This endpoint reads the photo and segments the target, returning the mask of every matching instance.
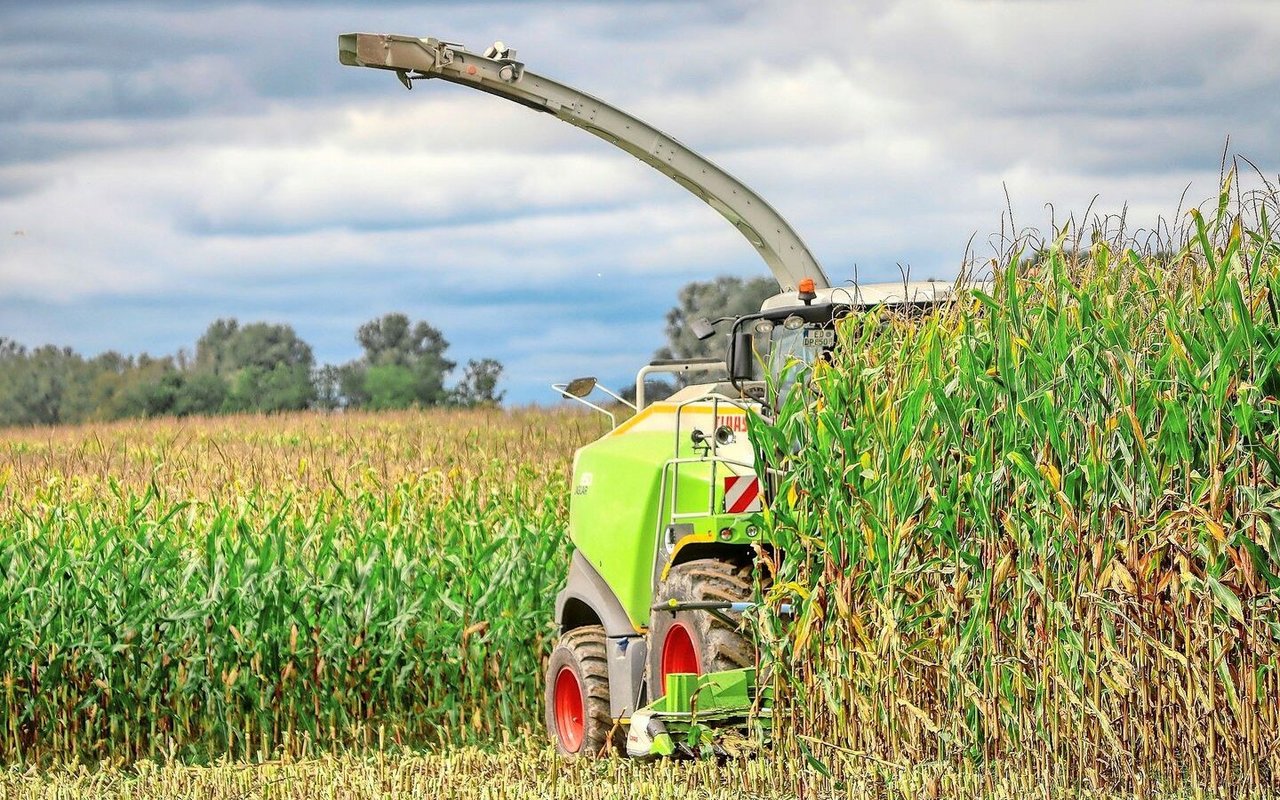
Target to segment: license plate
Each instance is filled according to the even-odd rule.
[[[835,331],[832,329],[816,329],[806,329],[803,336],[803,345],[808,348],[825,348],[834,347],[835,343]]]

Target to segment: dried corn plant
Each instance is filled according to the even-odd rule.
[[[773,600],[798,598],[798,619],[778,634],[773,653],[783,663],[790,747],[816,760],[847,750],[895,764],[959,760],[1004,769],[1043,771],[1079,785],[1134,789],[1165,779],[1231,791],[1280,787],[1280,246],[1274,228],[1275,194],[1234,199],[1227,182],[1215,213],[1191,212],[1192,229],[1181,248],[1148,254],[1099,235],[1091,246],[1074,250],[1064,233],[1030,260],[1016,253],[1002,264],[993,284],[924,319],[860,315],[842,322],[843,350],[833,365],[816,369],[807,392],[793,393],[777,425],[752,431],[790,471],[769,514],[786,554]]]

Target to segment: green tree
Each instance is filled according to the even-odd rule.
[[[440,331],[424,321],[413,323],[403,313],[390,313],[360,326],[356,337],[364,352],[362,358],[340,368],[337,376],[340,390],[348,405],[378,408],[403,408],[415,404],[423,406],[438,405],[449,401],[449,393],[444,386],[445,378],[456,365],[444,356],[449,345]],[[404,387],[406,373],[410,378],[410,389],[406,395]],[[400,368],[382,371],[374,375],[375,368]]]
[[[197,343],[194,370],[196,374],[218,376],[228,389],[219,407],[227,410],[269,412],[306,409],[315,397],[315,387],[312,380],[314,357],[311,347],[299,337],[291,326],[282,324],[252,323],[241,326],[235,319],[220,319],[212,323]],[[212,401],[215,391],[212,383],[202,378],[198,397],[191,395],[191,403],[202,404]],[[213,413],[201,411],[191,413]]]
[[[198,339],[193,359],[180,350],[176,357],[127,356],[111,351],[87,360],[69,348],[48,345],[32,349],[0,336],[0,425],[62,424],[86,420],[135,417],[204,415],[235,411],[267,412],[348,406],[387,409],[452,403],[470,405],[500,402],[504,394],[497,387],[503,366],[493,359],[471,360],[460,384],[448,391],[443,384],[456,365],[444,356],[449,345],[440,331],[423,321],[412,323],[406,315],[393,312],[362,325],[356,335],[364,356],[346,365],[316,367],[312,349],[289,325],[262,323],[241,324],[232,318],[214,320]]]
[[[336,368],[339,394],[343,406],[358,408],[367,406],[370,399],[366,386],[366,375],[368,368],[367,364],[362,360],[355,360]]]
[[[232,410],[261,412],[265,413],[307,409],[314,396],[310,365],[297,365],[279,364],[272,368],[251,365],[238,370],[233,376],[226,406]]]
[[[0,339],[0,422],[7,424],[32,425],[49,425],[78,422],[87,419],[92,410],[89,404],[89,387],[92,382],[92,371],[82,357],[69,348],[47,345],[28,350],[10,339]]]
[[[175,366],[171,357],[153,358],[144,354],[138,358],[134,367],[126,375],[123,383],[106,415],[110,417],[152,417],[174,415],[177,398],[183,387],[184,377]]]
[[[317,367],[313,374],[312,381],[314,388],[314,394],[313,407],[324,410],[335,410],[343,405],[342,383],[341,379],[343,367],[327,364]]]
[[[365,374],[365,389],[368,395],[367,407],[374,410],[404,409],[413,406],[418,400],[418,379],[409,368],[398,364],[387,364],[369,367]]]
[[[496,360],[488,358],[477,360],[469,360],[463,377],[452,393],[452,402],[457,405],[471,407],[485,405],[499,405],[505,395],[505,391],[496,391],[504,367]]]
[[[173,399],[173,413],[178,416],[201,415],[213,415],[223,411],[229,394],[227,383],[223,378],[211,372],[196,372],[186,376]]]
[[[124,387],[130,374],[135,368],[134,359],[113,351],[108,351],[97,356],[89,361],[90,382],[87,389],[87,405],[90,409],[90,419],[109,419],[114,416],[113,411],[117,404],[117,397]]]
[[[232,340],[239,334],[239,323],[233,318],[215,320],[197,341],[194,368],[199,371],[207,371],[217,375],[224,375],[235,370],[239,365],[231,363]]]
[[[25,402],[25,388],[23,384],[27,379],[27,355],[25,347],[13,340],[6,337],[0,337],[0,425],[12,425],[31,424]]]

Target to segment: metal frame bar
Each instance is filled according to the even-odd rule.
[[[645,399],[645,380],[649,375],[666,372],[674,374],[679,374],[693,372],[712,372],[718,369],[725,369],[725,362],[721,359],[692,359],[676,363],[657,364],[651,363],[641,368],[637,374],[635,387],[636,391],[636,410],[642,409],[646,406]]]
[[[653,569],[657,569],[659,555],[665,544],[673,546],[674,542],[666,542],[666,530],[677,520],[702,518],[716,513],[715,504],[717,465],[723,463],[754,473],[755,465],[735,459],[722,458],[718,454],[718,444],[712,432],[710,453],[706,456],[676,457],[666,460],[661,469],[653,563]],[[678,511],[678,489],[680,464],[712,464],[712,473],[707,511],[683,512]],[[682,416],[687,406],[711,401],[713,423],[722,402],[748,413],[752,410],[747,404],[714,395],[702,395],[677,405],[675,436],[675,453],[680,451]],[[672,486],[668,503],[668,484]]]
[[[736,625],[739,623],[726,615],[730,614],[742,614],[760,605],[752,602],[706,601],[681,601],[673,599],[665,602],[652,605],[650,611],[665,612],[674,615],[680,611],[693,610],[705,611],[730,625]],[[778,609],[779,616],[794,616],[794,609],[791,603],[782,603]]]
[[[584,398],[567,392],[568,383],[551,384],[552,389],[567,399],[578,402],[609,417],[611,421],[611,428],[616,428],[617,422],[614,413]],[[598,389],[635,411],[637,407],[605,387],[597,383],[593,386],[592,390]]]
[[[709,483],[708,514],[715,514],[715,498],[718,473],[717,467],[720,462],[729,460],[720,458],[718,454],[719,445],[715,436],[715,422],[719,416],[718,412],[721,402],[742,410],[746,414],[751,412],[749,408],[737,401],[717,395],[707,394],[681,403],[677,406],[675,425],[675,453],[678,454],[680,449],[682,416],[687,407],[694,404],[710,401],[712,408],[711,414],[713,427],[710,439],[710,450],[706,459],[711,465],[711,475]],[[673,520],[677,517],[679,483],[679,463],[682,459],[675,459],[676,463],[669,518]],[[754,473],[754,464],[745,465],[737,463]]]

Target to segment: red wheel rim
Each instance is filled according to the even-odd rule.
[[[701,674],[699,658],[692,634],[687,625],[682,622],[675,622],[668,630],[662,645],[661,665],[663,693],[667,690],[666,684],[668,675],[679,673],[690,674]]]
[[[565,752],[576,753],[580,749],[584,736],[584,704],[581,685],[571,666],[563,666],[557,674],[554,690],[554,713],[558,737]]]

